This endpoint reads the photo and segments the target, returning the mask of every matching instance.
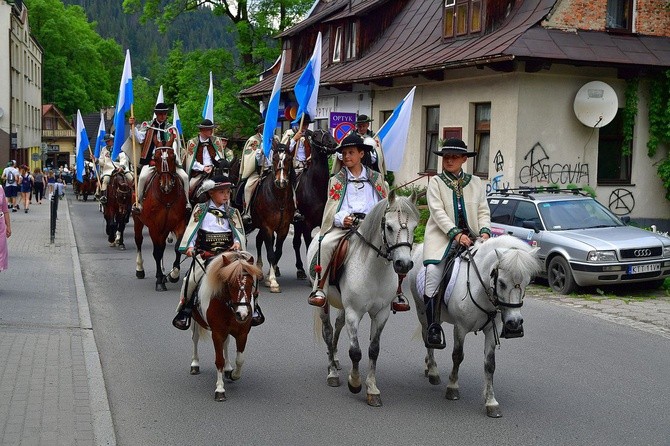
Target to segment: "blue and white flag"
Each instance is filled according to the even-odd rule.
[[[124,67],[120,84],[114,119],[115,135],[113,150],[111,158],[116,160],[125,141],[125,131],[126,123],[125,114],[130,110],[133,103],[133,91],[131,61],[129,50],[127,50],[125,60]]]
[[[387,170],[392,171],[396,171],[400,169],[403,160],[405,147],[407,142],[409,128],[415,88],[414,86],[404,99],[400,102],[391,115],[378,131],[376,137],[380,142],[383,152]]]
[[[280,67],[276,78],[268,105],[265,110],[266,114],[265,118],[263,134],[263,150],[266,158],[269,157],[272,146],[274,132],[277,126],[277,117],[278,117],[281,88],[285,62],[285,51],[282,51]]]
[[[97,135],[96,139],[96,143],[94,153],[94,158],[99,158],[100,154],[101,146],[105,145],[104,138],[106,133],[105,128],[105,124],[103,111],[100,112],[101,118]]]
[[[175,105],[174,103],[173,112],[173,116],[174,124],[177,129],[180,136],[184,134],[183,133],[182,126],[176,103]]]
[[[292,124],[299,124],[302,116],[305,112],[313,119],[315,118],[321,70],[321,49],[322,43],[321,34],[319,31],[312,56],[303,71],[294,88],[295,95],[298,103],[298,108],[295,119]]]
[[[90,147],[88,136],[79,109],[77,112],[76,135],[76,174],[79,182],[83,182],[83,174],[85,169],[84,164],[85,159],[84,157],[85,151]]]
[[[156,104],[163,103],[164,103],[164,98],[163,85],[161,85],[159,91],[156,101]],[[154,111],[152,120],[156,118],[156,115]]]
[[[213,114],[213,104],[214,100],[213,95],[213,86],[212,73],[210,70],[210,81],[208,93],[205,101],[202,113],[202,119],[208,119],[214,123]]]

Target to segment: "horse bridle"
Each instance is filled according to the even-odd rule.
[[[382,246],[378,248],[365,239],[356,227],[353,233],[359,237],[365,244],[376,252],[380,258],[381,256],[388,261],[392,261],[392,251],[401,247],[407,247],[412,248],[412,243],[408,241],[401,242],[399,241],[401,232],[405,231],[407,234],[407,240],[410,240],[410,233],[408,224],[409,220],[409,215],[407,214],[404,222],[400,222],[400,229],[396,235],[396,239],[394,244],[390,246],[386,234],[385,228],[386,224],[386,215],[390,210],[390,206],[387,205],[387,207],[382,217],[380,226],[383,244]],[[400,221],[402,213],[399,208],[396,212],[398,213],[398,220]]]
[[[521,288],[521,283],[514,284],[514,289],[518,289],[521,297],[519,303],[514,303],[502,301],[498,293],[498,285],[499,271],[501,268],[499,260],[490,273],[490,277],[493,282],[493,286],[488,286],[484,281],[474,260],[474,255],[469,246],[465,252],[468,258],[467,281],[467,292],[473,304],[481,311],[487,315],[487,321],[480,327],[480,331],[484,329],[488,324],[494,321],[500,307],[511,308],[521,308],[523,305],[523,300],[526,290]],[[480,283],[484,289],[490,303],[494,306],[494,310],[488,311],[483,308],[475,301],[470,288],[470,266],[472,266]],[[499,346],[499,337],[494,324],[495,343]]]
[[[257,298],[258,294],[257,281],[255,280],[252,281],[251,292],[248,296],[245,290],[246,288],[244,280],[245,277],[251,277],[251,274],[244,272],[239,275],[237,279],[238,287],[238,297],[237,301],[229,300],[226,305],[235,313],[236,309],[242,306],[247,307],[251,310],[252,308],[252,299]],[[243,298],[247,298],[245,302],[243,302]]]

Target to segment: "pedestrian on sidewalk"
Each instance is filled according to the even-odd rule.
[[[47,179],[47,188],[48,186],[47,193],[47,198],[49,199],[53,193],[54,191],[54,185],[56,181],[55,175],[53,169],[48,170]]]
[[[8,266],[8,253],[7,240],[11,235],[11,226],[8,202],[5,196],[4,190],[0,187],[0,271],[6,270]]]
[[[33,172],[34,182],[34,192],[36,204],[41,205],[44,197],[44,193],[46,185],[46,180],[45,176],[40,168],[36,167]]]
[[[19,183],[20,191],[20,201],[22,198],[24,205],[24,212],[28,213],[29,209],[30,199],[29,199],[33,186],[34,179],[30,173],[28,166],[22,165],[20,171],[20,179]]]
[[[11,160],[7,165],[2,174],[2,178],[5,182],[4,190],[4,194],[8,200],[9,206],[12,210],[12,212],[16,212],[18,208],[17,200],[18,190],[19,172],[15,166],[15,161]]]

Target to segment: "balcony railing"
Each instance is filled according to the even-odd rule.
[[[74,130],[64,129],[42,129],[42,138],[68,138],[66,137],[75,138],[76,136]]]

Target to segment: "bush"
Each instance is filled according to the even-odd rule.
[[[407,187],[396,189],[396,194],[403,196],[410,196],[415,191],[417,195],[417,207],[419,208],[420,216],[419,224],[417,226],[414,233],[414,243],[424,243],[425,226],[429,216],[429,209],[427,208],[426,191],[425,187],[412,185]]]

